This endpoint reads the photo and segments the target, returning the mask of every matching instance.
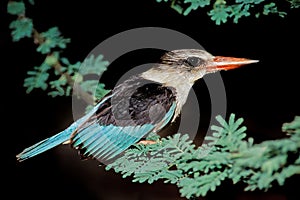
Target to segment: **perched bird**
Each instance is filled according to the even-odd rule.
[[[18,161],[23,161],[59,145],[68,143],[76,149],[78,149],[83,157],[91,157],[99,160],[103,162],[114,158],[128,148],[133,144],[138,142],[144,137],[151,132],[159,132],[162,128],[171,123],[179,116],[181,110],[187,99],[190,90],[195,82],[207,74],[223,70],[233,69],[243,65],[258,62],[257,60],[218,56],[214,56],[204,50],[190,49],[181,49],[167,52],[163,55],[158,63],[153,65],[150,69],[140,74],[135,75],[117,86],[108,94],[87,114],[73,123],[63,131],[32,146],[27,148],[16,156]]]

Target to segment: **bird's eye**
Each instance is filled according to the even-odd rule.
[[[186,61],[188,64],[189,65],[193,67],[196,67],[200,65],[203,61],[201,58],[197,57],[188,57]]]

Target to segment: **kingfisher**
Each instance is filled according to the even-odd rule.
[[[132,76],[118,85],[105,96],[85,115],[74,122],[66,129],[25,149],[20,153],[16,157],[18,161],[23,161],[62,144],[70,144],[73,148],[77,149],[82,157],[87,158],[93,158],[103,162],[111,160],[118,156],[132,145],[142,141],[144,137],[151,133],[158,133],[165,127],[173,123],[180,114],[183,106],[194,83],[205,75],[223,70],[228,70],[237,68],[243,65],[259,62],[253,59],[218,56],[214,56],[206,51],[198,49],[177,49],[165,53],[156,64],[149,69],[141,73]]]

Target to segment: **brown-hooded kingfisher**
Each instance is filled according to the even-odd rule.
[[[18,161],[23,161],[48,150],[58,145],[68,143],[76,149],[78,149],[83,157],[91,157],[103,161],[111,160],[128,148],[133,144],[138,142],[144,137],[151,132],[157,133],[164,127],[173,122],[179,115],[183,106],[187,99],[190,90],[195,82],[207,74],[223,70],[233,69],[243,65],[258,62],[257,60],[218,56],[214,56],[204,50],[192,49],[181,49],[167,52],[161,58],[160,62],[154,65],[148,70],[140,74],[135,75],[118,85],[108,94],[87,114],[73,123],[66,129],[61,132],[34,145],[25,149],[16,156]]]

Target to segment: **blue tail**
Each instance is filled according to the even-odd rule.
[[[18,161],[20,162],[44,152],[61,144],[69,140],[71,136],[71,135],[77,127],[77,125],[78,124],[74,123],[72,125],[63,131],[51,137],[41,141],[25,149],[20,153],[16,156]]]
[[[20,162],[35,156],[46,151],[59,145],[69,140],[74,131],[77,129],[78,125],[83,123],[96,112],[100,105],[108,99],[112,97],[112,95],[106,96],[108,97],[103,98],[101,102],[96,105],[90,112],[81,118],[76,121],[63,131],[51,137],[41,141],[40,142],[25,149],[20,153],[16,156],[17,160],[20,161]]]

